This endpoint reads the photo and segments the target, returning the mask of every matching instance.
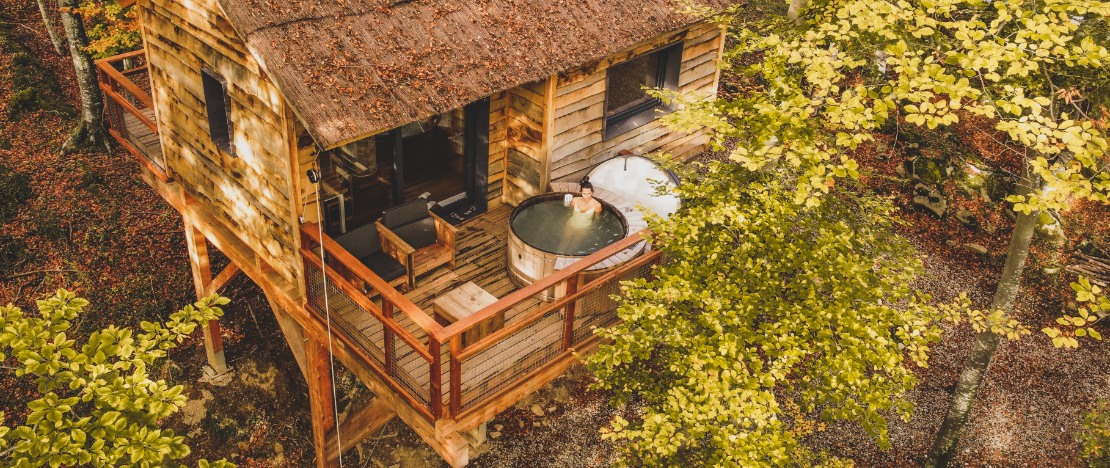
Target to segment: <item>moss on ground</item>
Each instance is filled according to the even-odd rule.
[[[28,176],[22,173],[11,170],[0,164],[0,223],[7,222],[10,217],[14,216],[22,205],[31,198],[32,194]]]
[[[72,118],[76,112],[72,107],[63,101],[60,86],[53,74],[30,51],[15,34],[13,23],[0,14],[0,46],[11,55],[11,69],[7,76],[12,82],[12,93],[9,97],[8,116],[10,120],[17,121],[25,114],[41,110]]]

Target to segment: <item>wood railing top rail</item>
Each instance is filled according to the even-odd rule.
[[[429,335],[444,328],[411,301],[355,258],[326,234],[321,238],[319,229],[315,223],[307,222],[301,226],[301,232],[317,243],[323,245],[324,250],[328,252],[349,269],[353,274],[376,290],[381,296],[403,312],[419,326],[423,328]]]
[[[571,265],[524,288],[516,291],[471,315],[452,324],[429,333],[434,340],[443,343],[461,334],[471,327],[489,318],[502,311],[506,311],[515,305],[561,282],[626,249],[646,240],[650,241],[651,233],[649,229],[644,229],[571,264]]]
[[[98,60],[95,63],[98,69],[129,92],[147,108],[153,108],[153,102],[151,96],[132,82],[123,74],[112,66],[111,63],[126,58],[142,55],[145,51],[141,50]]]
[[[105,63],[112,63],[114,62],[145,55],[145,49],[139,49],[139,50],[128,52],[105,58],[96,60],[95,62],[96,64]]]
[[[504,327],[497,331],[466,347],[459,355],[460,360],[466,360],[540,319],[550,312],[561,309],[591,292],[596,288],[606,284],[633,269],[655,260],[662,252],[654,251],[646,255],[642,256],[627,263],[582,287],[574,293],[560,298],[552,303],[533,312],[527,317]]]

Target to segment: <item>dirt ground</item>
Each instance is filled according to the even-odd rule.
[[[137,164],[127,152],[118,148],[111,154],[90,153],[61,158],[56,153],[73,121],[44,111],[8,121],[10,52],[0,52],[0,165],[29,175],[34,196],[0,227],[0,236],[24,248],[0,276],[0,302],[28,307],[57,288],[71,289],[94,302],[77,329],[85,335],[109,322],[128,327],[164,316],[193,300],[180,218],[140,181]],[[260,290],[241,275],[223,293],[232,299],[224,318],[224,342],[231,373],[213,378],[204,372],[204,351],[198,335],[175,350],[154,375],[186,386],[190,404],[164,424],[187,436],[194,453],[187,460],[228,458],[243,467],[306,467],[312,465],[311,430],[308,415],[307,387]],[[1004,343],[991,368],[966,431],[958,462],[963,466],[1081,466],[1075,434],[1082,412],[1107,392],[1110,376],[1105,357],[1110,343],[1086,341],[1078,351],[1054,350],[1043,335],[1035,334],[1020,341]],[[560,467],[611,466],[615,447],[601,439],[598,429],[626,410],[608,407],[605,394],[587,389],[591,376],[579,369],[489,422],[490,441],[473,452],[471,467]],[[918,466],[940,422],[973,337],[970,328],[949,326],[912,396],[916,409],[912,422],[891,421],[892,449],[883,452],[856,426],[838,423],[808,441],[864,466]],[[966,285],[976,302],[988,302],[1008,234],[1006,225],[993,235],[965,233],[949,219],[942,232],[987,244],[994,254],[983,259],[946,245],[934,232],[908,230],[905,234],[919,244],[933,277],[921,285],[941,298],[957,293],[952,284]],[[409,429],[396,418],[345,456],[344,466],[398,468],[447,466]],[[77,104],[71,61],[53,54],[32,3],[0,0],[4,21],[16,24],[15,34],[42,62],[44,72],[55,75],[65,101]],[[1022,297],[1021,318],[1036,326],[1060,313],[1064,305],[1057,294],[1028,294]],[[29,385],[5,373],[0,379],[0,406],[10,420],[25,416]],[[368,396],[357,380],[339,369],[340,408],[345,412]],[[1037,279],[1055,288],[1066,287],[1066,279]],[[912,218],[912,222],[935,225],[940,221]]]

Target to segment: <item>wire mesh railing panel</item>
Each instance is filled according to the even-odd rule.
[[[444,408],[448,408],[450,406],[451,386],[450,373],[451,369],[450,364],[450,347],[449,342],[445,344],[441,345],[441,354],[440,358],[441,368],[441,386],[442,404]]]
[[[408,393],[426,406],[430,406],[430,371],[431,363],[415,351],[409,343],[399,337],[393,336],[394,360],[391,377]]]
[[[332,282],[327,282],[327,304],[330,308],[330,316],[333,327],[339,328],[343,333],[354,340],[366,350],[374,364],[384,369],[385,362],[384,345],[385,339],[384,326],[378,318],[363,308]],[[306,292],[309,305],[322,315],[329,309],[325,307],[325,296],[322,272],[313,268],[306,268]]]
[[[652,268],[651,262],[638,267],[632,268],[621,275],[618,279],[601,284],[590,283],[585,286],[590,288],[590,291],[577,301],[573,337],[572,341],[573,345],[578,345],[592,337],[594,328],[604,328],[616,324],[619,320],[617,313],[618,302],[613,297],[622,295],[621,282],[633,280],[637,278],[647,278]]]
[[[103,83],[109,87],[111,91],[106,93],[106,112],[113,130],[121,141],[134,149],[141,157],[164,173],[166,167],[159,140],[154,111],[150,106],[151,98],[151,87],[149,71],[145,55],[130,53],[98,61],[99,75]],[[134,88],[140,96],[132,92]]]
[[[471,357],[461,363],[461,409],[466,410],[495,394],[529,373],[545,365],[563,353],[565,310],[560,309],[546,314],[541,318],[517,331]]]

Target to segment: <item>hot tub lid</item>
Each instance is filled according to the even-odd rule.
[[[594,185],[616,194],[628,200],[639,203],[653,212],[665,218],[676,211],[681,206],[681,200],[672,193],[661,195],[655,195],[657,185],[649,181],[664,182],[670,188],[676,187],[680,182],[674,174],[665,170],[653,161],[645,157],[637,155],[624,155],[605,161],[594,168],[589,174],[590,182]]]

